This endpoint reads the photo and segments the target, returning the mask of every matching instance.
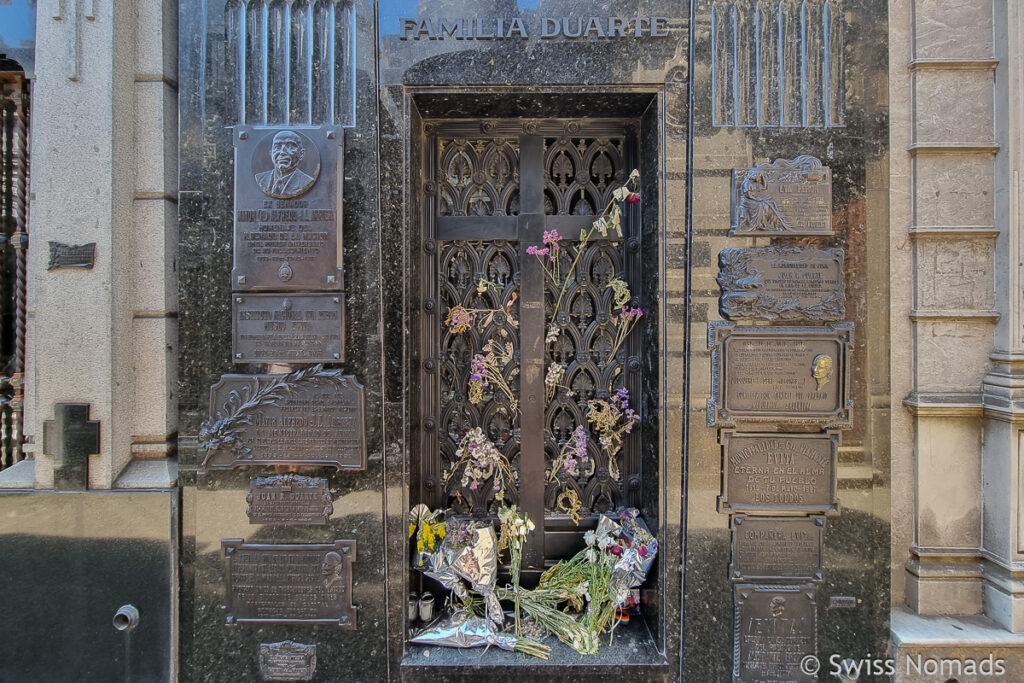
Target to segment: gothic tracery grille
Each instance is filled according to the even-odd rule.
[[[579,229],[589,227],[636,165],[636,142],[623,121],[501,121],[427,123],[423,284],[427,308],[436,311],[425,319],[421,338],[424,360],[420,393],[425,427],[421,437],[420,499],[432,507],[451,507],[460,512],[496,515],[493,486],[467,491],[456,478],[444,485],[442,474],[455,460],[459,441],[468,430],[478,425],[508,458],[520,479],[516,491],[506,492],[506,501],[521,505],[534,520],[543,517],[548,559],[567,552],[565,532],[578,535],[596,522],[597,513],[639,503],[639,435],[628,436],[613,467],[587,420],[587,403],[625,387],[638,410],[641,381],[637,334],[612,355],[615,334],[609,281],[618,276],[639,292],[639,227],[633,211],[626,211],[623,235],[594,236],[580,252]],[[523,409],[514,412],[505,396],[489,387],[481,404],[470,403],[467,389],[472,357],[492,342],[511,345],[515,354],[503,373]],[[540,242],[540,229],[560,231],[564,273],[579,253],[578,265],[564,292],[550,280],[540,285],[540,273],[524,249]],[[551,475],[551,463],[579,425],[589,430],[588,463],[575,477],[563,471]],[[456,304],[469,309],[505,310],[522,325],[509,321],[503,313],[475,321],[467,332],[453,334],[443,321]],[[532,414],[526,406],[538,386],[530,367],[548,368],[559,363],[565,370],[553,397],[545,401],[541,372],[539,408]],[[583,522],[577,529],[558,505],[561,494],[572,489],[582,503]],[[561,293],[556,336],[542,344],[548,322]],[[543,311],[544,327],[529,324],[530,310]],[[495,284],[483,292],[476,287],[481,278]]]

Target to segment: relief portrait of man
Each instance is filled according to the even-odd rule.
[[[274,167],[270,170],[256,173],[254,177],[261,190],[273,198],[286,199],[297,197],[309,190],[317,179],[298,168],[307,153],[301,137],[293,131],[283,129],[274,136],[270,149],[270,157]]]

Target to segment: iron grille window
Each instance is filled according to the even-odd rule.
[[[29,82],[15,62],[0,58],[0,87],[2,91],[0,102],[0,470],[24,459],[21,446],[24,360],[25,354],[25,249],[27,245],[28,189],[29,156],[28,149]]]
[[[427,122],[424,155],[425,185],[422,284],[427,315],[422,327],[420,499],[432,508],[451,508],[460,513],[495,516],[497,511],[493,481],[472,491],[444,473],[455,461],[459,442],[469,430],[479,426],[510,462],[519,482],[504,498],[543,523],[524,548],[524,566],[537,569],[581,548],[583,530],[594,527],[599,513],[640,504],[641,463],[638,433],[628,434],[618,455],[609,459],[587,417],[589,400],[607,400],[622,388],[638,398],[642,382],[638,333],[616,349],[612,279],[625,280],[634,294],[640,291],[639,211],[628,206],[623,219],[623,236],[594,234],[581,250],[579,234],[590,226],[638,163],[635,121],[593,119],[532,121],[507,120]],[[492,381],[474,402],[468,391],[474,354],[484,353],[491,342],[512,351],[501,372],[518,403],[518,411]],[[557,257],[563,274],[579,256],[573,276],[563,290],[544,275],[544,263],[526,250],[553,229],[562,237]],[[588,462],[575,477],[561,469],[552,474],[552,463],[578,426],[588,430]],[[491,313],[477,315],[467,331],[456,333],[445,322],[451,308],[458,306]],[[566,512],[568,495],[580,500],[582,519],[578,527]],[[562,366],[561,377],[545,386],[552,365]]]

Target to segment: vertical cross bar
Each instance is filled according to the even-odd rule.
[[[541,243],[544,226],[543,201],[543,139],[539,136],[523,136],[520,143],[520,188],[519,247],[521,268],[520,301],[520,339],[521,359],[520,392],[521,420],[520,455],[520,507],[538,527],[527,539],[523,554],[524,569],[544,569],[544,475],[545,463],[544,440],[544,388],[545,320],[544,309],[545,275],[542,266],[536,258],[526,253],[527,246]]]

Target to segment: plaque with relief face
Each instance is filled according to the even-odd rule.
[[[234,131],[235,150],[234,179],[234,237],[232,287],[234,291],[270,290],[337,291],[343,288],[340,254],[341,186],[338,181],[343,162],[341,128],[334,126],[306,127],[267,127],[235,126]]]
[[[817,655],[817,637],[816,587],[812,585],[797,585],[793,586],[740,584],[735,586],[734,607],[734,645],[733,682],[740,683],[759,681],[769,683],[813,683],[818,680],[815,672],[809,673],[802,670],[801,663],[807,655]]]
[[[730,322],[712,321],[708,328],[708,347],[711,351],[711,395],[707,401],[707,427],[732,427],[744,423],[767,423],[844,429],[852,426],[852,400],[850,396],[849,360],[853,342],[853,323],[843,322],[816,327],[790,326],[738,326]]]
[[[265,544],[247,543],[242,539],[222,539],[222,546],[225,562],[228,624],[310,624],[334,625],[348,629],[355,629],[357,608],[351,604],[352,590],[352,565],[356,558],[356,542],[352,540],[338,540],[325,544]]]

